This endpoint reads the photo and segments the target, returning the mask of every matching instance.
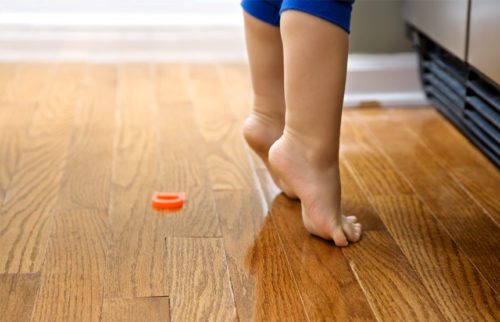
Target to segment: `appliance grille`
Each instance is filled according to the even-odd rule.
[[[424,90],[431,103],[463,133],[488,157],[500,168],[500,87],[469,65],[456,57],[434,42],[423,34],[410,27],[410,35],[419,55],[420,74]]]

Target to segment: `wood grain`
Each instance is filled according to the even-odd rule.
[[[105,297],[135,297],[168,296],[164,266],[165,255],[164,238],[168,236],[219,236],[214,201],[208,183],[198,184],[203,176],[191,180],[190,175],[195,174],[197,164],[180,161],[172,168],[172,164],[163,164],[166,158],[159,145],[168,136],[176,137],[175,128],[163,127],[163,122],[171,122],[166,118],[160,122],[155,119],[158,115],[155,90],[156,78],[153,67],[148,65],[125,65],[120,67],[118,93],[118,123],[113,166],[110,218],[113,240],[109,247],[107,264]],[[172,189],[181,190],[187,192],[187,202],[181,210],[174,212],[165,211],[161,212],[152,209],[150,199],[153,192]]]
[[[433,109],[348,109],[344,113],[341,141],[342,210],[347,214],[356,214],[363,223],[365,232],[362,241],[342,250],[309,235],[301,223],[299,203],[281,196],[262,163],[252,155],[241,136],[241,127],[251,105],[252,94],[247,67],[235,64],[67,64],[67,63],[0,64],[0,321],[113,321],[276,320],[280,321],[361,320],[407,320],[496,321],[499,317],[497,268],[499,171]],[[155,211],[149,203],[153,190],[187,191],[188,199],[180,211]]]
[[[66,167],[61,186],[61,193],[59,197],[58,209],[82,208],[107,209],[109,204],[110,192],[113,141],[115,126],[116,84],[117,80],[116,67],[103,65],[94,65],[89,67],[83,82],[85,93],[80,102],[76,102],[75,113],[75,118]]]
[[[232,112],[240,121],[240,122],[244,120],[251,110],[253,95],[252,87],[248,67],[237,64],[225,64],[218,66],[220,75],[223,85],[224,92]]]
[[[412,135],[412,140],[416,140],[425,145],[438,163],[447,168],[448,174],[466,190],[497,224],[500,220],[500,216],[497,210],[500,206],[500,201],[496,198],[496,193],[500,187],[500,174],[494,164],[485,157],[479,150],[439,113],[433,109],[393,109],[384,114],[377,113],[375,118],[400,122]],[[353,111],[352,117],[367,120],[369,116]]]
[[[96,321],[100,319],[102,302],[106,248],[108,232],[106,223],[107,215],[106,211],[87,209],[72,209],[58,213],[55,217],[54,230],[48,246],[45,264],[42,271],[40,288],[33,311],[32,321]]]
[[[362,189],[360,188],[355,179],[346,165],[342,160],[340,163],[340,167],[342,190],[341,208],[344,215],[356,215],[363,228],[363,231],[380,230],[386,230],[385,226],[365,195]]]
[[[191,103],[186,103],[164,104],[158,106],[158,122],[160,141],[160,152],[163,162],[169,162],[164,168],[185,164],[189,164],[191,168],[198,168],[198,171],[191,176],[186,176],[181,180],[190,185],[210,185],[206,162],[207,148],[197,127],[194,109]]]
[[[164,259],[164,245],[163,238],[157,238],[156,230],[160,228],[150,204],[151,193],[158,187],[159,167],[155,129],[153,125],[154,89],[154,78],[150,64],[132,64],[119,66],[118,78],[117,127],[113,158],[112,186],[109,215],[111,239],[107,252],[105,298],[167,296],[165,280]]]
[[[235,191],[215,191],[217,207],[220,218],[220,223],[224,238],[224,244],[238,315],[240,321],[258,321],[265,320],[288,321],[300,321],[306,319],[306,314],[303,307],[300,293],[296,285],[276,230],[269,217],[264,216],[262,201],[258,191],[252,190],[239,190]]]
[[[224,87],[219,72],[214,66],[201,65],[197,66],[190,66],[189,71],[193,102],[199,129],[207,147],[207,161],[213,190],[252,189],[255,184],[253,172],[248,162],[248,156],[244,148],[238,118],[232,113],[226,101]]]
[[[354,170],[361,175],[366,176],[365,180],[357,180],[358,184],[365,194],[369,191],[371,195],[386,195],[395,193],[402,194],[413,194],[413,191],[406,181],[400,176],[386,160],[384,156],[377,151],[370,145],[364,142],[358,131],[355,130],[352,124],[345,121],[342,126],[341,158],[346,162],[345,164],[351,169],[351,173],[355,176]]]
[[[374,205],[384,219],[387,226],[397,241],[400,248],[419,275],[435,303],[449,320],[455,317],[479,321],[494,321],[498,315],[498,300],[495,293],[476,269],[442,229],[429,212],[417,198],[408,196],[401,197],[395,196],[391,197],[379,197],[371,199]]]
[[[378,320],[385,321],[442,321],[444,318],[417,275],[395,243],[390,234],[385,231],[369,231],[364,233],[362,241],[344,249],[343,252],[349,260],[350,264],[358,279],[371,305]]]
[[[0,63],[0,102],[1,100],[2,102],[3,98],[2,96],[6,88],[10,86],[10,84],[14,82],[19,65],[18,64],[10,63]]]
[[[192,103],[187,70],[186,66],[172,65],[159,65],[156,82],[159,89],[157,93],[158,101],[163,103],[158,105],[157,123],[159,142],[159,153],[161,180],[159,188],[164,191],[186,191],[188,195],[188,201],[181,211],[176,212],[175,216],[167,216],[163,219],[165,226],[163,236],[215,237],[220,236],[208,169],[206,161],[207,151],[202,137],[198,129],[195,114]]]
[[[500,286],[500,279],[497,273],[500,268],[500,254],[498,245],[500,245],[500,229],[476,202],[463,189],[432,156],[426,147],[415,140],[411,141],[411,137],[405,129],[393,121],[378,122],[372,121],[370,122],[363,122],[361,127],[365,131],[364,136],[368,138],[382,150],[394,164],[395,169],[401,171],[412,186],[419,197],[427,204],[434,215],[450,234],[457,244],[486,278],[496,291]]]
[[[500,199],[495,197],[500,186],[500,174],[495,166],[465,137],[437,111],[431,108],[421,108],[419,109],[391,109],[383,112],[376,109],[361,112],[353,110],[349,113],[353,119],[374,120],[374,118],[382,120],[397,121],[400,126],[404,126],[413,136],[411,140],[416,140],[423,143],[439,164],[447,169],[448,174],[463,186],[467,191],[485,210],[498,224],[500,217],[498,210],[500,206]]]
[[[166,269],[168,273],[168,280],[172,320],[177,321],[234,321],[237,316],[227,268],[222,240],[217,238],[170,238],[166,238]]]
[[[188,66],[185,64],[180,64],[176,63],[168,64],[163,63],[154,65],[156,76],[156,84],[157,100],[159,105],[183,105],[191,102],[192,96],[189,81]],[[165,117],[168,119],[172,120],[175,118]],[[168,123],[174,123],[173,121]]]
[[[358,320],[375,320],[368,302],[340,248],[336,247],[332,244],[311,235],[305,228],[302,221],[300,202],[288,199],[283,195],[279,195],[273,202],[271,206],[270,215],[273,223],[276,227],[294,278],[301,296],[308,318],[313,321],[333,320],[337,321]]]
[[[454,176],[467,191],[486,211],[495,221],[498,225],[500,222],[500,198],[496,198],[496,195],[500,189],[500,173],[490,161],[484,156],[460,133],[441,116],[435,111],[426,111],[426,113],[410,122],[405,122],[406,126],[426,147],[441,164],[447,168],[449,175]]]
[[[6,103],[23,104],[36,104],[44,100],[54,81],[58,81],[54,77],[54,73],[62,74],[56,70],[55,65],[53,65],[42,63],[23,63],[18,66],[13,74],[9,77],[9,81],[6,85],[1,96],[1,101]],[[57,67],[64,69],[67,67],[63,64]],[[71,85],[70,83],[65,86]]]
[[[3,202],[7,188],[17,166],[34,111],[36,110],[36,105],[42,97],[42,93],[46,92],[49,82],[44,80],[48,79],[50,68],[42,65],[8,64],[2,63],[0,66],[0,206]],[[24,94],[26,90],[30,91],[31,98],[36,97],[33,101],[26,102],[26,95],[20,95],[20,92]],[[31,87],[26,88],[27,82],[39,86],[36,88]]]
[[[21,274],[0,274],[0,321],[5,322],[29,321],[37,292],[39,287],[40,273],[23,273]]]
[[[86,95],[76,104],[74,125],[68,150],[68,158],[60,189],[58,204],[54,212],[55,222],[42,272],[40,290],[33,314],[33,320],[57,321],[61,320],[70,321],[95,320],[100,319],[104,284],[103,280],[105,267],[108,230],[107,219],[108,215],[111,163],[111,154],[113,146],[115,87],[116,72],[114,68],[90,66],[83,80]]]
[[[418,200],[415,194],[407,193],[412,190],[407,186],[403,191],[389,190],[384,194],[380,192],[380,181],[373,180],[373,176],[365,174],[365,168],[358,166],[365,163],[357,161],[368,155],[368,151],[376,156],[370,159],[375,162],[370,165],[373,169],[380,168],[390,169],[394,166],[377,149],[367,147],[360,149],[356,156],[352,151],[344,154],[348,166],[357,181],[367,195],[370,202],[375,206],[381,218],[396,242],[419,276],[431,296],[443,314],[448,318],[465,315],[462,308],[467,307],[469,316],[488,316],[494,309],[495,299],[491,299],[491,292],[485,292],[480,306],[473,294],[482,292],[488,289],[487,283],[473,265],[468,261],[463,261],[464,255],[433,215],[427,211],[416,211],[411,208],[412,203],[404,203],[405,199]],[[382,207],[378,203],[383,201],[388,202],[391,198],[398,198],[402,205],[397,215]],[[407,185],[405,181],[410,172],[404,172],[405,178],[394,167],[391,181],[395,178],[402,184]],[[366,127],[364,123],[362,127],[355,127],[358,139],[367,142],[368,138],[361,130]],[[469,273],[476,282],[472,284],[468,282],[460,283],[450,283],[449,278],[460,279],[464,281],[469,281]],[[435,270],[436,266],[443,262],[447,264],[440,266],[442,270]],[[422,252],[433,256],[429,258],[421,256]],[[456,263],[461,263],[460,270],[455,267]],[[427,272],[434,270],[434,274],[428,276]],[[393,141],[385,141],[385,145],[392,144]],[[442,287],[437,288],[436,285],[446,285],[446,288]],[[405,242],[408,238],[412,238],[412,242]],[[461,305],[450,305],[452,301]],[[474,292],[470,292],[470,288],[474,288]],[[440,250],[439,255],[435,250]],[[426,250],[421,251],[422,247]],[[350,126],[354,126],[351,122]],[[393,220],[397,220],[396,224]]]
[[[159,115],[157,124],[159,129],[159,149],[161,161],[161,169],[164,184],[174,191],[187,187],[200,186],[205,186],[211,190],[211,185],[206,162],[207,149],[197,128],[194,112],[191,103],[172,103],[158,106]]]
[[[211,187],[206,160],[207,153],[205,144],[198,128],[190,90],[187,66],[175,64],[161,64],[156,66],[157,74],[157,95],[158,105],[157,124],[159,131],[159,146],[162,168],[163,184],[168,186],[164,188],[176,191],[186,186],[204,186]]]
[[[6,103],[0,106],[0,205],[2,205],[4,199],[12,178],[19,163],[22,154],[23,148],[27,142],[28,130],[30,126],[33,113],[36,108],[32,105],[26,105],[22,106],[15,104]]]
[[[51,86],[50,92],[33,117],[33,122],[28,135],[27,143],[18,162],[17,170],[13,176],[3,205],[0,211],[0,243],[2,247],[0,254],[0,272],[39,272],[44,258],[46,245],[49,237],[52,212],[56,206],[58,189],[63,172],[72,125],[74,113],[73,104],[79,94],[81,78],[83,74],[83,69],[81,65],[61,65]]]
[[[135,298],[125,299],[121,298],[105,299],[103,305],[103,309],[102,322],[135,322],[139,321],[152,322],[170,322],[169,301],[168,297],[150,297],[148,298]]]

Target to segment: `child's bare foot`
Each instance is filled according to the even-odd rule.
[[[285,184],[282,181],[270,167],[268,156],[269,150],[273,143],[282,135],[284,126],[284,116],[276,115],[267,115],[254,110],[246,119],[244,124],[243,131],[244,136],[248,144],[253,150],[262,160],[269,171],[275,183],[283,192],[287,196],[291,198],[297,198],[296,194]]]
[[[340,214],[340,181],[338,161],[326,155],[324,149],[317,149],[313,146],[305,144],[295,137],[285,131],[285,134],[272,145],[269,154],[270,163],[273,170],[297,195],[301,199],[303,223],[309,232],[324,239],[333,240],[337,246],[347,246],[349,242],[355,242],[360,239],[362,228],[356,217],[352,216],[347,217]]]

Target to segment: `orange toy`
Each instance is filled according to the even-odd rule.
[[[173,193],[175,192],[154,192],[152,199],[152,203],[155,208],[162,209],[174,209],[182,207],[184,203],[186,195],[185,192]]]

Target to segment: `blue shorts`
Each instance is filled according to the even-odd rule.
[[[295,10],[302,11],[326,20],[339,26],[350,33],[350,22],[352,6],[355,0],[242,0],[241,5],[246,12],[258,19],[275,26],[279,26],[281,13],[286,10]]]

